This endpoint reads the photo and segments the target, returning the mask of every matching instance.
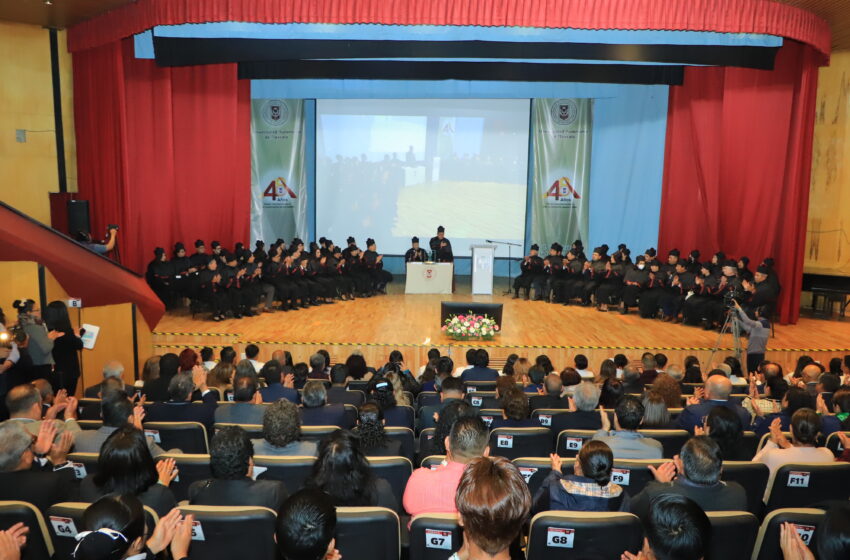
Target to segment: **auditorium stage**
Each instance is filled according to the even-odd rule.
[[[325,348],[332,354],[332,361],[343,361],[350,352],[359,348],[370,364],[382,363],[392,349],[398,348],[404,353],[408,368],[425,364],[427,349],[436,347],[459,363],[463,362],[466,349],[470,345],[487,347],[498,366],[510,352],[533,358],[539,353],[548,353],[556,367],[566,366],[577,352],[587,354],[595,371],[602,360],[621,352],[636,361],[644,350],[667,353],[673,363],[680,363],[687,354],[694,354],[705,363],[718,339],[718,332],[639,318],[634,312],[625,317],[617,312],[599,312],[590,307],[567,306],[512,299],[502,295],[505,280],[498,282],[493,296],[470,295],[469,277],[458,277],[454,295],[404,295],[404,277],[397,277],[387,295],[287,312],[280,312],[218,323],[206,320],[207,314],[192,318],[188,311],[168,312],[156,327],[153,338],[155,353],[160,354],[190,347],[234,345],[240,353],[246,344],[253,342],[260,346],[262,359],[266,359],[276,348],[291,350],[296,361],[305,361],[316,349]],[[808,354],[825,363],[829,358],[850,353],[850,323],[801,317],[797,325],[777,326],[769,344],[768,358],[792,366],[800,354]],[[440,302],[444,300],[504,303],[503,332],[492,341],[458,342],[446,337],[440,330]],[[726,334],[721,343],[722,349],[732,348],[732,336]],[[714,360],[722,359],[730,351],[722,350]]]

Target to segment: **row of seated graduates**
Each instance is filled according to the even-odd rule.
[[[581,240],[576,240],[569,251],[562,255],[563,246],[554,242],[545,258],[539,257],[536,244],[521,264],[522,273],[514,282],[515,298],[519,297],[521,289],[525,289],[527,300],[533,287],[536,299],[565,304],[595,305],[599,311],[608,311],[610,306],[620,306],[621,314],[637,308],[643,318],[656,318],[713,328],[721,326],[726,306],[724,299],[725,294],[734,294],[751,317],[758,309],[762,317],[772,317],[780,286],[772,258],[765,259],[753,273],[748,267],[750,258],[728,259],[723,251],[715,253],[709,262],[700,263],[700,251],[692,250],[685,259],[677,248],[670,250],[665,263],[660,261],[654,248],[649,248],[632,262],[631,252],[625,244],[620,244],[617,250],[609,255],[607,244],[594,248],[591,258],[586,258]]]
[[[170,261],[162,247],[155,248],[153,260],[147,266],[146,279],[153,290],[169,308],[179,307],[187,299],[194,314],[208,306],[212,311],[212,319],[218,321],[229,315],[238,318],[262,312],[285,311],[386,293],[386,285],[393,280],[392,274],[383,269],[383,255],[378,254],[374,239],[366,239],[366,251],[358,248],[354,238],[348,237],[348,246],[343,249],[322,236],[318,243],[311,242],[307,251],[302,240],[294,238],[288,248],[282,239],[278,239],[265,250],[265,243],[258,240],[253,251],[236,242],[233,251],[226,251],[216,240],[212,244],[212,253],[208,253],[203,239],[195,241],[195,254],[187,255],[184,243],[176,243]]]

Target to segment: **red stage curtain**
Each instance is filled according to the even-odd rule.
[[[189,0],[139,0],[71,28],[68,35],[70,51],[87,49],[130,36],[158,25],[235,21],[241,22],[418,25],[507,26],[554,28],[711,31],[731,33],[764,33],[790,38],[812,45],[827,58],[830,52],[831,34],[827,22],[810,12],[783,3],[760,0],[421,0]]]
[[[664,251],[677,247],[683,252],[698,248],[705,259],[718,250],[724,250],[729,255],[750,257],[753,264],[768,256],[774,257],[782,289],[779,308],[781,323],[795,323],[798,319],[809,189],[812,138],[815,113],[818,54],[809,47],[790,40],[778,52],[775,71],[732,68],[687,67],[683,86],[671,87],[659,245]]]
[[[152,251],[157,245],[169,249],[176,241],[183,241],[191,254],[194,239],[217,240],[227,247],[248,239],[250,214],[250,82],[237,80],[236,64],[168,68],[159,68],[154,61],[134,59],[132,39],[74,54],[74,90],[80,198],[90,200],[94,232],[100,233],[109,222],[125,226],[118,238],[124,266],[141,273],[153,256]]]

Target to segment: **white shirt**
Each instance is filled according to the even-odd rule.
[[[466,366],[458,367],[453,374],[453,377],[460,377],[464,371],[465,371],[472,368],[474,366],[468,365]]]
[[[835,461],[832,451],[825,447],[792,447],[784,449],[780,449],[772,441],[768,441],[766,445],[756,455],[753,459],[753,462],[761,462],[767,465],[770,471],[769,481],[766,488],[764,498],[766,502],[776,472],[781,466],[786,464],[809,463],[831,463]]]
[[[595,378],[595,376],[593,372],[589,370],[585,369],[583,370],[577,370],[578,373],[582,379],[589,379],[591,380]]]
[[[261,370],[264,365],[264,363],[252,359],[248,360],[250,361],[254,368],[256,372],[256,373],[260,373]]]
[[[203,365],[206,369],[211,371],[217,364],[217,362],[213,361],[207,361],[203,362]]]
[[[618,379],[622,379],[624,371],[623,369],[619,368],[617,368],[616,371],[616,378]]]

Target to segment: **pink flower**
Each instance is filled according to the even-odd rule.
[[[441,329],[442,331],[446,331],[447,329],[446,325],[445,327],[444,325]]]
[[[499,331],[500,329],[501,328],[497,325],[495,325],[494,328],[495,331]]]

